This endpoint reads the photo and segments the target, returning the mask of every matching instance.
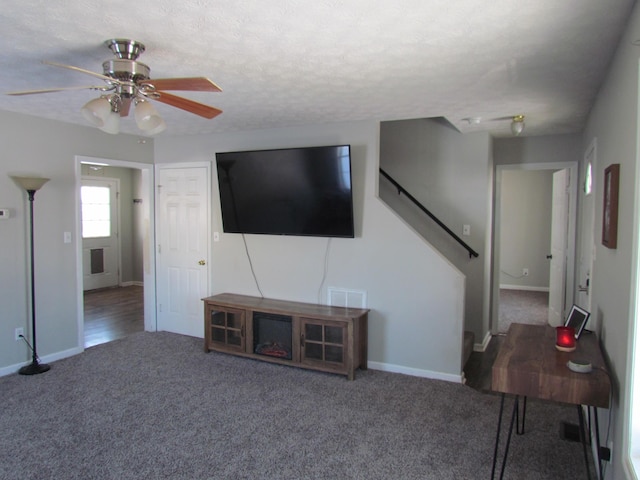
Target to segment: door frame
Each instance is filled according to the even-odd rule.
[[[592,306],[592,301],[591,288],[593,284],[593,263],[595,258],[596,238],[595,218],[596,206],[596,184],[592,180],[591,191],[588,195],[585,191],[586,181],[586,169],[589,163],[591,163],[592,171],[592,179],[596,168],[597,160],[597,139],[595,136],[586,149],[581,162],[581,183],[582,187],[580,191],[581,216],[580,221],[579,244],[577,246],[577,257],[576,272],[577,282],[579,286],[587,279],[583,277],[583,256],[585,253],[589,256],[588,269],[588,278],[589,283],[586,292],[581,292],[577,289],[575,303],[579,306],[591,312]],[[586,208],[587,196],[590,196],[591,211],[586,213]],[[587,324],[587,328],[593,330],[592,325],[595,317],[593,314]],[[584,215],[590,215],[588,221]],[[589,250],[584,252],[586,246]],[[585,241],[588,241],[588,245],[585,245]]]
[[[575,277],[576,229],[577,215],[578,173],[579,169],[577,160],[568,162],[558,162],[499,165],[495,167],[495,199],[493,217],[493,246],[491,283],[490,320],[489,330],[491,335],[497,335],[499,323],[500,264],[500,220],[502,196],[502,172],[506,170],[521,170],[525,171],[544,170],[556,170],[569,169],[570,173],[568,227],[568,236],[565,299],[565,310],[573,304]]]
[[[156,291],[155,226],[155,176],[154,165],[144,163],[104,158],[75,155],[76,222],[75,228],[76,248],[76,280],[78,331],[77,345],[84,351],[84,304],[82,256],[82,233],[81,210],[80,188],[82,184],[82,173],[81,164],[90,163],[106,166],[129,168],[141,170],[142,175],[143,205],[145,216],[149,219],[143,251],[144,272],[143,276],[144,286],[144,331],[154,332],[157,330],[156,307]]]

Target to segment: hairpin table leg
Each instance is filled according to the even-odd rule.
[[[585,432],[585,425],[584,416],[581,405],[577,405],[579,421],[580,437],[583,447],[584,454],[585,460],[585,464],[587,472],[587,479],[590,479],[590,473],[588,456],[587,449],[587,442]]]
[[[501,467],[500,480],[503,479],[511,439],[514,425],[519,407],[519,398],[517,395],[514,400],[514,401],[508,435]],[[505,394],[503,392],[502,396],[498,423],[498,427],[496,435],[496,441],[494,449],[494,455],[491,478],[493,480],[495,476],[495,472],[501,427],[504,402],[504,398]]]

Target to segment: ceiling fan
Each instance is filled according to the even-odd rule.
[[[132,102],[134,106],[134,115],[139,128],[150,135],[163,131],[167,126],[148,100],[154,100],[209,119],[221,114],[222,110],[178,96],[166,92],[165,90],[222,92],[221,88],[206,77],[151,79],[149,66],[136,60],[146,47],[141,43],[133,40],[116,38],[103,42],[114,54],[117,58],[104,61],[102,74],[76,67],[43,60],[45,64],[68,69],[103,79],[106,85],[94,86],[65,87],[13,92],[6,93],[10,95],[25,95],[84,89],[96,90],[102,92],[101,96],[88,102],[81,110],[86,119],[102,130],[108,133],[119,133],[119,118],[128,116]]]

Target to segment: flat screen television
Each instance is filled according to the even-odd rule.
[[[223,227],[224,232],[234,233],[311,236],[354,238],[354,230],[350,146],[346,145],[216,153],[216,161]]]

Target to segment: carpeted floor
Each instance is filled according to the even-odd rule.
[[[502,289],[500,290],[499,319],[498,333],[507,333],[510,323],[521,323],[539,325],[546,325],[548,322],[548,312],[549,292]]]
[[[500,397],[457,384],[371,370],[357,373],[356,380],[349,383],[344,377],[271,364],[215,353],[204,354],[202,340],[163,332],[141,333],[91,348],[80,355],[53,363],[50,372],[32,377],[12,375],[0,379],[0,479],[338,479],[482,479],[490,476]],[[505,478],[523,480],[582,478],[585,467],[580,444],[559,439],[560,421],[575,422],[575,408],[530,400],[527,408],[527,434],[513,438]]]

